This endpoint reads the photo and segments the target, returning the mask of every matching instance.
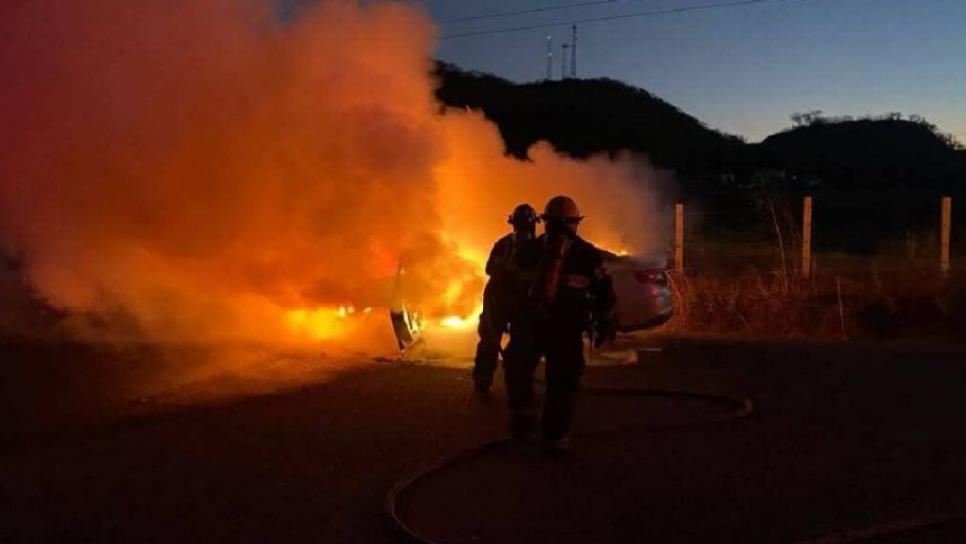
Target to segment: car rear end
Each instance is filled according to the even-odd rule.
[[[668,321],[673,314],[673,302],[666,267],[666,260],[657,257],[637,256],[618,256],[607,253],[605,257],[605,265],[611,275],[617,297],[616,312],[621,333],[656,327]]]

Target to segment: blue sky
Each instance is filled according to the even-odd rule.
[[[579,28],[579,77],[611,77],[647,89],[715,128],[756,140],[790,125],[789,114],[818,108],[831,115],[859,115],[897,112],[920,114],[966,143],[966,0],[786,0],[738,7],[583,24]],[[616,0],[603,5],[442,25],[441,34],[544,23],[562,23],[554,28],[440,40],[437,56],[466,68],[489,72],[517,81],[530,81],[544,77],[546,36],[553,35],[557,55],[562,41],[570,41],[570,20],[720,2],[725,0]],[[581,0],[418,0],[437,21],[473,15],[575,3]],[[553,64],[559,72],[559,57]]]

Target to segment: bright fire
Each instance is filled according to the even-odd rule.
[[[29,283],[53,306],[70,311],[73,331],[82,336],[188,341],[246,340],[324,343],[349,350],[383,350],[394,345],[387,317],[396,270],[405,266],[404,302],[418,311],[426,328],[469,330],[475,326],[484,282],[483,263],[494,241],[507,232],[506,215],[522,201],[539,208],[555,193],[574,196],[587,218],[581,232],[600,245],[638,250],[656,247],[649,185],[655,174],[643,162],[629,158],[578,161],[556,154],[546,143],[533,146],[528,163],[507,158],[498,129],[479,113],[449,110],[441,115],[430,74],[435,31],[426,14],[411,4],[323,2],[303,10],[293,23],[277,20],[274,0],[172,0],[161,2],[94,0],[88,2],[17,2],[0,7],[0,70],[5,82],[0,106],[0,235],[6,251],[21,260]]]

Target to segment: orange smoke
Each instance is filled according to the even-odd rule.
[[[28,280],[51,305],[71,311],[76,333],[108,337],[215,341],[232,340],[325,341],[379,349],[392,344],[386,311],[397,266],[406,267],[407,295],[429,321],[469,317],[476,309],[483,282],[480,265],[494,239],[506,231],[505,216],[514,205],[527,200],[537,207],[556,193],[572,194],[588,216],[585,235],[611,248],[643,249],[652,245],[653,221],[646,189],[650,170],[634,161],[569,161],[542,145],[532,151],[532,163],[505,159],[497,130],[478,115],[450,111],[440,116],[429,71],[435,31],[424,13],[408,5],[323,2],[290,24],[278,23],[269,0],[173,0],[162,2],[95,0],[81,3],[40,0],[0,6],[0,72],[5,80],[0,96],[0,232],[7,251],[21,258]]]

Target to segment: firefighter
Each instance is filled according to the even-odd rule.
[[[567,196],[556,196],[549,201],[542,217],[546,231],[537,240],[539,256],[535,279],[531,284],[526,311],[514,316],[510,324],[510,342],[506,350],[504,368],[511,418],[510,424],[512,437],[519,439],[530,439],[535,426],[532,410],[534,370],[542,356],[546,361],[546,394],[543,405],[541,443],[546,454],[565,453],[570,445],[568,435],[572,421],[577,391],[585,364],[583,353],[583,333],[592,330],[591,340],[596,347],[614,338],[617,323],[612,315],[616,300],[611,280],[604,267],[600,252],[594,246],[577,235],[577,228],[582,218],[574,201]]]
[[[486,272],[489,277],[483,296],[483,307],[478,326],[479,341],[477,346],[473,372],[474,385],[477,392],[484,393],[490,389],[500,352],[503,334],[507,331],[508,323],[520,300],[525,298],[536,267],[536,225],[539,220],[536,210],[528,204],[520,204],[509,214],[507,221],[513,228],[513,232],[499,239],[491,250],[486,266]]]

